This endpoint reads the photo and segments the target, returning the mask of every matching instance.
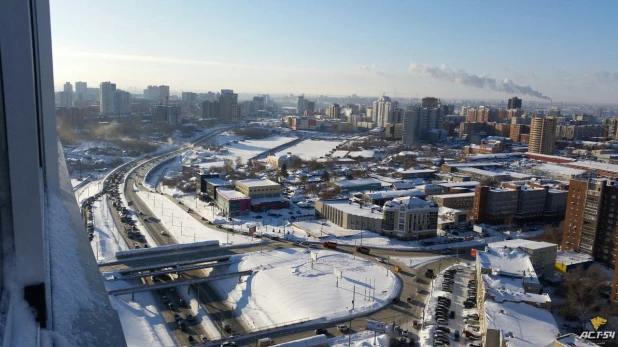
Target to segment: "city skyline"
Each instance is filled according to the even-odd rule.
[[[372,2],[290,3],[275,1],[237,4],[188,2],[183,6],[175,6],[162,2],[154,2],[149,7],[115,1],[84,4],[66,0],[51,3],[54,64],[57,87],[66,81],[84,80],[93,83],[110,80],[123,87],[165,84],[179,91],[205,91],[226,88],[275,94],[376,95],[386,94],[394,98],[439,95],[444,98],[485,99],[506,99],[514,95],[527,99],[545,96],[553,99],[554,103],[567,101],[611,103],[618,88],[618,68],[614,62],[618,52],[615,35],[615,23],[598,19],[599,10],[609,14],[617,4],[573,3],[567,8],[525,1],[517,4],[517,19],[507,26],[509,15],[502,2],[487,4],[443,4],[386,2],[379,9],[391,8],[392,18],[386,22],[374,23],[367,21],[378,9]],[[88,17],[74,15],[96,12],[100,20],[92,21]],[[484,25],[467,24],[476,19],[483,20]]]

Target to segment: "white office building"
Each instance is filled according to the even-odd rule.
[[[425,200],[415,197],[401,197],[385,203],[383,209],[382,234],[391,235],[395,236],[400,239],[419,239],[433,237],[437,236],[437,227],[439,206],[434,202]]]

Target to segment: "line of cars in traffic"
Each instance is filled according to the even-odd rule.
[[[181,308],[188,309],[190,308],[184,299],[179,296],[178,302],[178,306],[177,306],[173,297],[176,292],[176,289],[172,287],[167,290],[163,289],[158,289],[157,291],[164,305],[173,313],[174,321],[180,330],[187,335],[187,340],[192,344],[200,343],[199,339],[201,339],[203,343],[208,341],[206,337],[203,335],[198,336],[192,333],[190,326],[196,320],[192,313],[187,312],[183,315]],[[167,274],[160,275],[156,275],[151,278],[154,284],[164,283],[173,281],[173,277]]]
[[[120,197],[121,192],[119,191],[119,187],[122,182],[123,178],[127,171],[127,169],[125,168],[114,173],[104,182],[103,193],[107,193],[110,198],[110,201],[112,205],[117,212],[121,222],[123,223],[123,230],[129,239],[135,241],[132,246],[137,249],[142,247],[147,248],[149,247],[144,235],[139,230],[137,227],[137,222],[133,217],[127,207],[123,203]],[[127,201],[128,205],[132,205],[132,201]],[[144,214],[140,212],[140,216]]]

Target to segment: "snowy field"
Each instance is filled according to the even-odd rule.
[[[236,233],[232,233],[222,232],[205,226],[186,211],[188,207],[194,208],[193,204],[180,205],[176,204],[165,196],[148,192],[138,190],[137,194],[148,207],[163,224],[166,228],[179,243],[190,243],[211,240],[217,240],[222,244],[241,244],[258,243],[260,239],[253,239],[249,236],[240,235]]]
[[[384,346],[388,346],[389,335],[383,334],[379,334],[375,336],[374,332],[366,330],[358,333],[353,334],[350,338],[351,346],[354,347],[363,347]],[[329,345],[332,347],[343,347],[350,346],[348,343],[348,338],[347,334],[342,336],[339,336],[329,339]],[[374,346],[374,341],[376,342]]]
[[[152,292],[139,292],[134,294],[134,300],[131,302],[131,295],[115,296],[109,296],[112,306],[118,313],[123,330],[127,346],[174,346],[176,343],[169,328],[167,323],[158,310],[157,305]],[[107,290],[122,288],[137,284],[124,281],[105,281],[105,285]]]
[[[127,250],[128,246],[125,241],[119,233],[119,231],[114,224],[111,213],[116,212],[107,208],[107,196],[103,196],[102,198],[97,200],[93,203],[92,212],[95,231],[95,236],[91,244],[93,251],[97,260],[109,258],[115,258],[115,253],[123,250]]]
[[[229,268],[217,268],[211,273],[251,270],[257,271],[240,282],[237,278],[212,282],[213,288],[234,307],[236,315],[244,319],[246,325],[252,328],[262,328],[277,324],[307,319],[326,322],[343,317],[349,317],[352,301],[355,296],[355,306],[352,316],[375,310],[389,304],[394,296],[399,295],[401,284],[391,272],[382,267],[364,259],[350,255],[326,250],[314,250],[318,260],[312,264],[310,251],[293,248],[250,253],[231,257],[241,261],[233,263]],[[342,277],[338,282],[334,274],[335,267],[341,270]],[[352,294],[355,285],[356,295]],[[374,281],[375,287],[368,282]]]
[[[334,149],[340,144],[346,141],[341,140],[341,141],[326,140],[305,140],[289,148],[276,153],[276,156],[282,155],[290,152],[304,160],[308,160],[325,156],[329,151]]]
[[[262,139],[246,140],[242,142],[232,143],[224,146],[228,151],[216,156],[220,160],[200,164],[200,167],[205,167],[218,166],[222,165],[224,159],[228,159],[235,160],[239,155],[245,163],[249,159],[269,150],[297,139],[296,137],[271,136],[267,138]],[[229,141],[230,135],[224,134],[219,136],[216,138],[222,137],[225,139],[224,143]]]

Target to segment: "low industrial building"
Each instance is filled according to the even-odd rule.
[[[557,252],[555,267],[558,272],[565,273],[571,271],[580,266],[586,269],[594,263],[594,257],[588,254],[584,253],[577,252],[570,250]]]
[[[203,188],[202,193],[206,195],[210,200],[215,201],[217,200],[217,189],[222,188],[234,188],[235,182],[218,178],[207,178],[202,181],[204,189]]]
[[[251,199],[244,194],[235,190],[227,188],[217,188],[217,194],[216,203],[219,209],[227,216],[235,216],[239,215],[246,214],[250,211],[251,207]]]
[[[408,190],[383,191],[372,193],[366,193],[362,195],[363,201],[367,203],[379,206],[383,206],[387,202],[399,197],[413,196],[415,197],[424,198],[425,194],[419,190],[413,189]]]
[[[443,230],[457,229],[458,228],[470,226],[469,211],[465,210],[456,209],[445,207],[439,207],[438,218],[438,229]]]
[[[410,170],[399,171],[395,171],[394,175],[403,179],[424,178],[430,178],[434,177],[436,172],[435,170],[427,169],[417,169],[419,170],[412,169],[408,169]]]
[[[315,203],[316,217],[328,219],[331,222],[345,229],[367,230],[379,233],[382,229],[382,213],[378,208],[362,206],[346,199],[339,200],[317,200]]]
[[[415,187],[415,189],[419,190],[425,194],[426,195],[435,195],[444,194],[448,192],[448,188],[443,187],[439,185],[431,184],[427,184],[423,185],[420,185]]]
[[[248,179],[246,180],[242,180],[236,181],[235,186],[236,190],[240,192],[253,199],[264,198],[275,198],[281,196],[281,186],[277,183],[267,179]]]
[[[368,191],[377,191],[382,190],[382,183],[378,180],[371,178],[367,178],[363,179],[347,180],[342,180],[334,182],[335,185],[339,187],[343,191],[351,192]]]
[[[441,207],[446,207],[456,209],[461,209],[470,210],[473,206],[475,194],[474,192],[465,192],[467,193],[453,194],[445,194],[429,196],[428,199],[434,201]]]
[[[436,203],[418,198],[414,197],[404,197],[395,199],[386,203],[383,208],[383,213],[382,234],[396,237],[403,240],[415,240],[437,236],[438,207]]]
[[[557,258],[557,253],[558,245],[554,243],[534,241],[522,239],[514,239],[505,241],[490,243],[486,246],[490,248],[501,249],[505,247],[512,248],[517,248],[521,249],[528,254],[536,273],[542,276],[550,277],[553,275]]]
[[[485,251],[476,251],[477,306],[479,313],[482,341],[482,345],[488,347],[502,347],[507,345],[518,346],[552,346],[558,334],[559,330],[551,312],[551,299],[547,293],[542,293],[543,288],[538,279],[529,254],[518,247],[501,246],[503,247],[486,247]]]

